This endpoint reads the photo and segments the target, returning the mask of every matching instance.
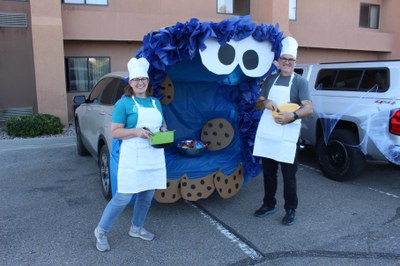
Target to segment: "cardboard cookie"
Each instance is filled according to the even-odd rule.
[[[196,201],[200,199],[207,198],[214,192],[215,188],[213,180],[216,174],[216,172],[214,172],[202,178],[190,179],[185,174],[181,179],[181,194],[183,199],[191,201]]]
[[[173,203],[177,201],[182,198],[180,191],[180,177],[179,179],[173,180],[168,179],[167,182],[167,188],[165,189],[159,189],[155,191],[154,197],[157,202],[162,203]]]
[[[223,149],[229,145],[232,141],[234,136],[234,131],[233,127],[226,119],[220,118],[216,118],[208,121],[203,127],[201,133],[201,141],[209,143],[208,148],[210,150],[219,150]]]
[[[221,170],[218,170],[216,175],[214,179],[214,183],[217,191],[220,196],[225,199],[227,199],[237,194],[242,187],[244,180],[243,171],[243,167],[241,163],[240,162],[237,168],[232,174],[228,175],[223,174]]]
[[[163,94],[164,96],[160,102],[165,105],[169,104],[173,101],[174,97],[174,86],[171,80],[167,75],[161,85],[160,94]]]

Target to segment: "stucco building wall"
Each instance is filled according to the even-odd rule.
[[[31,8],[31,22],[33,50],[35,74],[35,79],[37,102],[37,109],[38,113],[45,113],[54,115],[60,117],[62,123],[67,124],[68,119],[65,80],[63,37],[61,13],[61,2],[52,0],[30,0]]]
[[[0,1],[0,12],[19,12],[28,14],[28,27],[24,29],[8,28],[0,27],[0,35],[3,39],[0,43],[0,77],[2,81],[0,91],[0,110],[15,107],[31,106],[34,112],[44,112],[59,116],[65,125],[73,119],[73,109],[72,98],[77,93],[67,92],[64,61],[66,57],[91,57],[106,56],[110,58],[110,71],[126,70],[126,62],[139,50],[144,34],[180,22],[185,22],[195,17],[202,21],[220,21],[232,16],[217,13],[217,0],[151,0],[109,0],[107,6],[64,4],[60,1],[46,0],[12,1]],[[400,35],[398,10],[400,10],[400,1],[396,0],[302,0],[297,1],[296,20],[289,20],[289,0],[250,0],[250,15],[255,23],[279,24],[281,31],[296,38],[299,43],[298,63],[315,63],[337,61],[396,59],[400,58]],[[366,3],[380,5],[379,29],[359,28],[360,4]]]
[[[20,109],[27,109],[34,112],[37,112],[36,95],[35,75],[34,66],[34,58],[32,44],[32,34],[31,27],[0,27],[0,110],[7,110],[11,108]],[[7,14],[30,14],[30,3],[22,2],[0,1],[0,12]],[[28,24],[31,16],[27,16],[27,22]],[[4,113],[4,118],[9,115]]]

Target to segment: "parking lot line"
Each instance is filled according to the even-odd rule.
[[[384,194],[388,196],[396,198],[400,198],[400,196],[390,193],[386,192],[370,187],[368,187],[368,189],[379,193]]]
[[[256,249],[252,247],[244,240],[242,240],[242,237],[235,234],[230,228],[229,230],[225,224],[224,226],[222,222],[221,222],[215,217],[202,208],[197,204],[196,203],[187,201],[187,203],[191,205],[192,207],[197,209],[203,217],[204,218],[212,225],[223,235],[227,238],[233,243],[237,245],[243,252],[253,260],[258,261],[262,259],[264,257],[261,252],[257,251]]]

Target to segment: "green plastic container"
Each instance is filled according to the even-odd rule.
[[[150,136],[150,144],[154,146],[157,145],[157,146],[160,145],[172,143],[174,142],[174,134],[175,130],[170,130],[172,131],[160,132],[154,133],[154,134]]]

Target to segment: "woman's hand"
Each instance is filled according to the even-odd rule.
[[[160,132],[164,132],[168,131],[167,126],[165,123],[160,127],[159,131],[160,129]]]
[[[138,133],[138,137],[142,138],[147,139],[152,135],[154,134],[148,129],[146,128],[137,128],[138,132],[137,135]]]

